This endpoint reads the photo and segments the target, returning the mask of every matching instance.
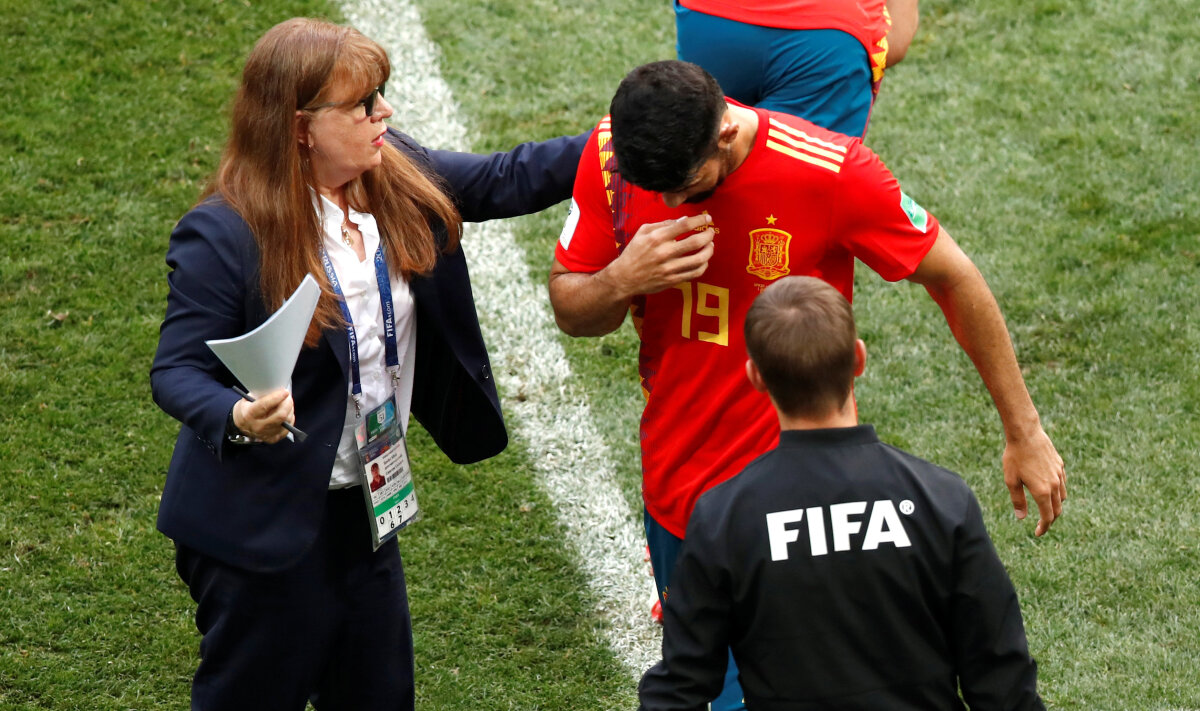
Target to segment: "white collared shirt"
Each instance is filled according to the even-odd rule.
[[[386,368],[383,315],[374,263],[374,254],[380,242],[378,226],[373,215],[350,209],[349,220],[357,226],[363,238],[366,259],[360,262],[353,249],[341,240],[342,211],[337,205],[314,192],[314,205],[322,222],[324,237],[323,245],[338,277],[357,336],[362,390],[361,415],[385,401],[392,391],[392,379]],[[397,353],[400,359],[399,379],[396,385],[397,416],[407,432],[413,387],[416,338],[416,319],[412,294],[407,282],[400,275],[389,273],[396,324]],[[346,416],[330,480],[330,488],[340,488],[360,483],[361,466],[354,432],[361,419],[357,418],[351,383],[348,388]]]

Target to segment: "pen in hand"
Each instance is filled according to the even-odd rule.
[[[287,422],[282,422],[283,427],[293,434],[297,442],[301,442],[305,441],[307,437],[306,433]],[[235,384],[232,389],[239,394],[244,399],[251,403],[255,402],[255,398]]]

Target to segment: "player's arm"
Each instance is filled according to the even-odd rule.
[[[919,22],[918,0],[887,0],[886,4],[892,23],[888,36],[888,48],[885,66],[890,67],[900,62],[905,56],[918,28]]]
[[[671,592],[663,607],[663,659],[645,673],[639,687],[639,711],[703,711],[721,693],[727,666],[732,602],[727,565],[723,564],[725,539],[717,536],[707,537],[699,532],[703,515],[694,513],[671,577]]]
[[[1038,507],[1039,519],[1035,532],[1040,537],[1062,512],[1062,503],[1066,496],[1066,480],[1063,461],[1043,428],[1020,371],[1004,319],[994,297],[982,275],[946,231],[939,229],[935,243],[908,279],[923,286],[941,309],[955,338],[974,364],[990,394],[1002,420],[1006,441],[1002,462],[1005,480],[1018,520],[1027,515],[1027,501],[1022,487],[1028,489]]]
[[[1016,592],[986,532],[977,500],[968,492],[966,515],[955,532],[953,591],[951,595],[948,636],[953,650],[953,663],[964,699],[972,710],[1045,711],[1036,689],[1036,664],[1030,655]]]
[[[634,296],[654,293],[703,275],[713,251],[713,230],[704,228],[712,221],[708,214],[690,217],[643,225],[615,259],[595,273],[571,271],[556,258],[552,265],[549,280],[549,296],[558,326],[570,336],[599,336],[613,331],[620,326]]]

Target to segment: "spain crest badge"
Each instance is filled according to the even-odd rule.
[[[762,228],[750,231],[751,240],[747,272],[766,280],[775,280],[790,273],[789,262],[789,247],[792,237],[789,233],[773,228]]]

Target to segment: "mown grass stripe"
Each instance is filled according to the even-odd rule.
[[[608,449],[595,427],[583,389],[575,386],[568,361],[555,332],[545,289],[529,280],[524,253],[506,224],[497,222],[468,226],[464,239],[478,308],[511,424],[537,474],[539,483],[556,508],[558,518],[593,589],[598,609],[608,620],[607,638],[616,655],[636,677],[659,657],[659,631],[648,616],[654,589],[641,554],[643,539],[637,514],[631,511],[617,485]],[[437,47],[429,40],[416,7],[409,2],[359,1],[342,5],[349,23],[386,46],[394,69],[388,97],[396,97],[392,122],[428,146],[457,150],[471,150],[468,134],[450,89],[440,75]]]

